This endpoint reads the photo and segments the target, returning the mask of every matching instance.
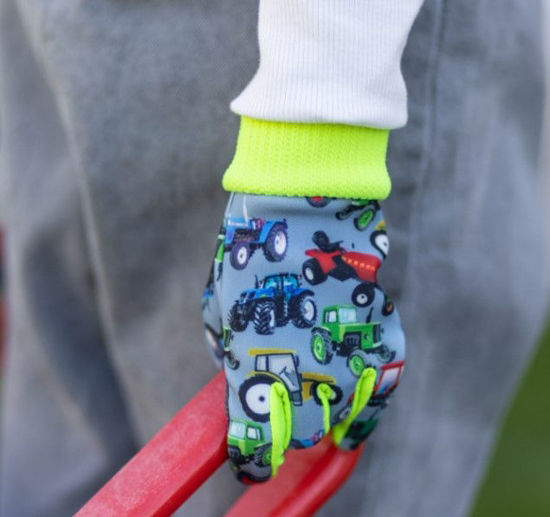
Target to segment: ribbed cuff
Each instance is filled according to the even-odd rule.
[[[385,162],[389,131],[351,125],[276,122],[254,119],[242,116],[235,155],[223,178],[223,188],[228,191],[269,195],[294,196],[320,196],[362,199],[384,199],[390,194],[391,184]]]

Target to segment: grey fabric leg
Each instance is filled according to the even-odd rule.
[[[64,129],[60,122],[53,95],[27,45],[28,41],[13,5],[3,2],[0,6],[0,25],[2,60],[0,76],[2,101],[2,173],[7,175],[6,211],[9,332],[3,387],[1,443],[0,514],[6,516],[51,516],[70,515],[134,452],[135,445],[105,346],[94,294],[94,287],[82,225],[80,200],[74,167],[68,155]]]
[[[319,515],[334,515],[344,499],[366,516],[466,516],[485,467],[502,414],[534,348],[546,307],[546,285],[541,208],[538,199],[537,160],[542,106],[539,16],[536,3],[506,2],[462,2],[428,1],[413,29],[403,64],[410,95],[410,125],[391,136],[389,163],[395,189],[385,208],[392,248],[384,273],[386,289],[395,296],[408,337],[407,368],[392,405],[367,445],[367,452],[356,474]]]

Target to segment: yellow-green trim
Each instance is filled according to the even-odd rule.
[[[270,392],[270,422],[272,437],[272,448],[271,457],[272,475],[275,476],[279,468],[284,461],[284,453],[290,443],[292,419],[291,414],[291,406],[287,390],[281,382],[276,382],[271,385]]]
[[[349,428],[357,416],[367,404],[372,394],[376,378],[376,370],[371,367],[367,367],[361,374],[356,386],[350,414],[341,422],[335,425],[332,429],[333,442],[337,445],[339,445],[345,436]]]
[[[324,383],[320,383],[316,389],[317,395],[322,404],[323,410],[323,419],[324,433],[327,435],[330,430],[330,400],[333,395],[333,392],[330,386]]]
[[[384,199],[390,194],[391,184],[385,161],[389,130],[339,124],[324,124],[275,122],[242,117],[235,155],[223,178],[223,186],[227,191],[268,195],[295,196],[322,196],[343,198]]]

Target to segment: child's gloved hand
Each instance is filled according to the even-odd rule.
[[[229,200],[218,239],[216,254],[202,302],[207,340],[218,364],[223,364],[227,379],[228,449],[231,462],[241,480],[263,481],[275,474],[288,447],[300,448],[312,446],[331,430],[336,445],[353,449],[372,431],[402,373],[405,355],[405,342],[397,311],[377,283],[377,272],[388,251],[388,241],[382,212],[378,201],[234,193]]]

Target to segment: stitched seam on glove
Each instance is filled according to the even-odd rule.
[[[324,196],[345,198],[384,199],[390,194],[391,184],[385,163],[389,130],[338,124],[322,124],[275,122],[242,117],[235,155],[223,178],[223,188],[228,191],[270,195],[293,196]]]

